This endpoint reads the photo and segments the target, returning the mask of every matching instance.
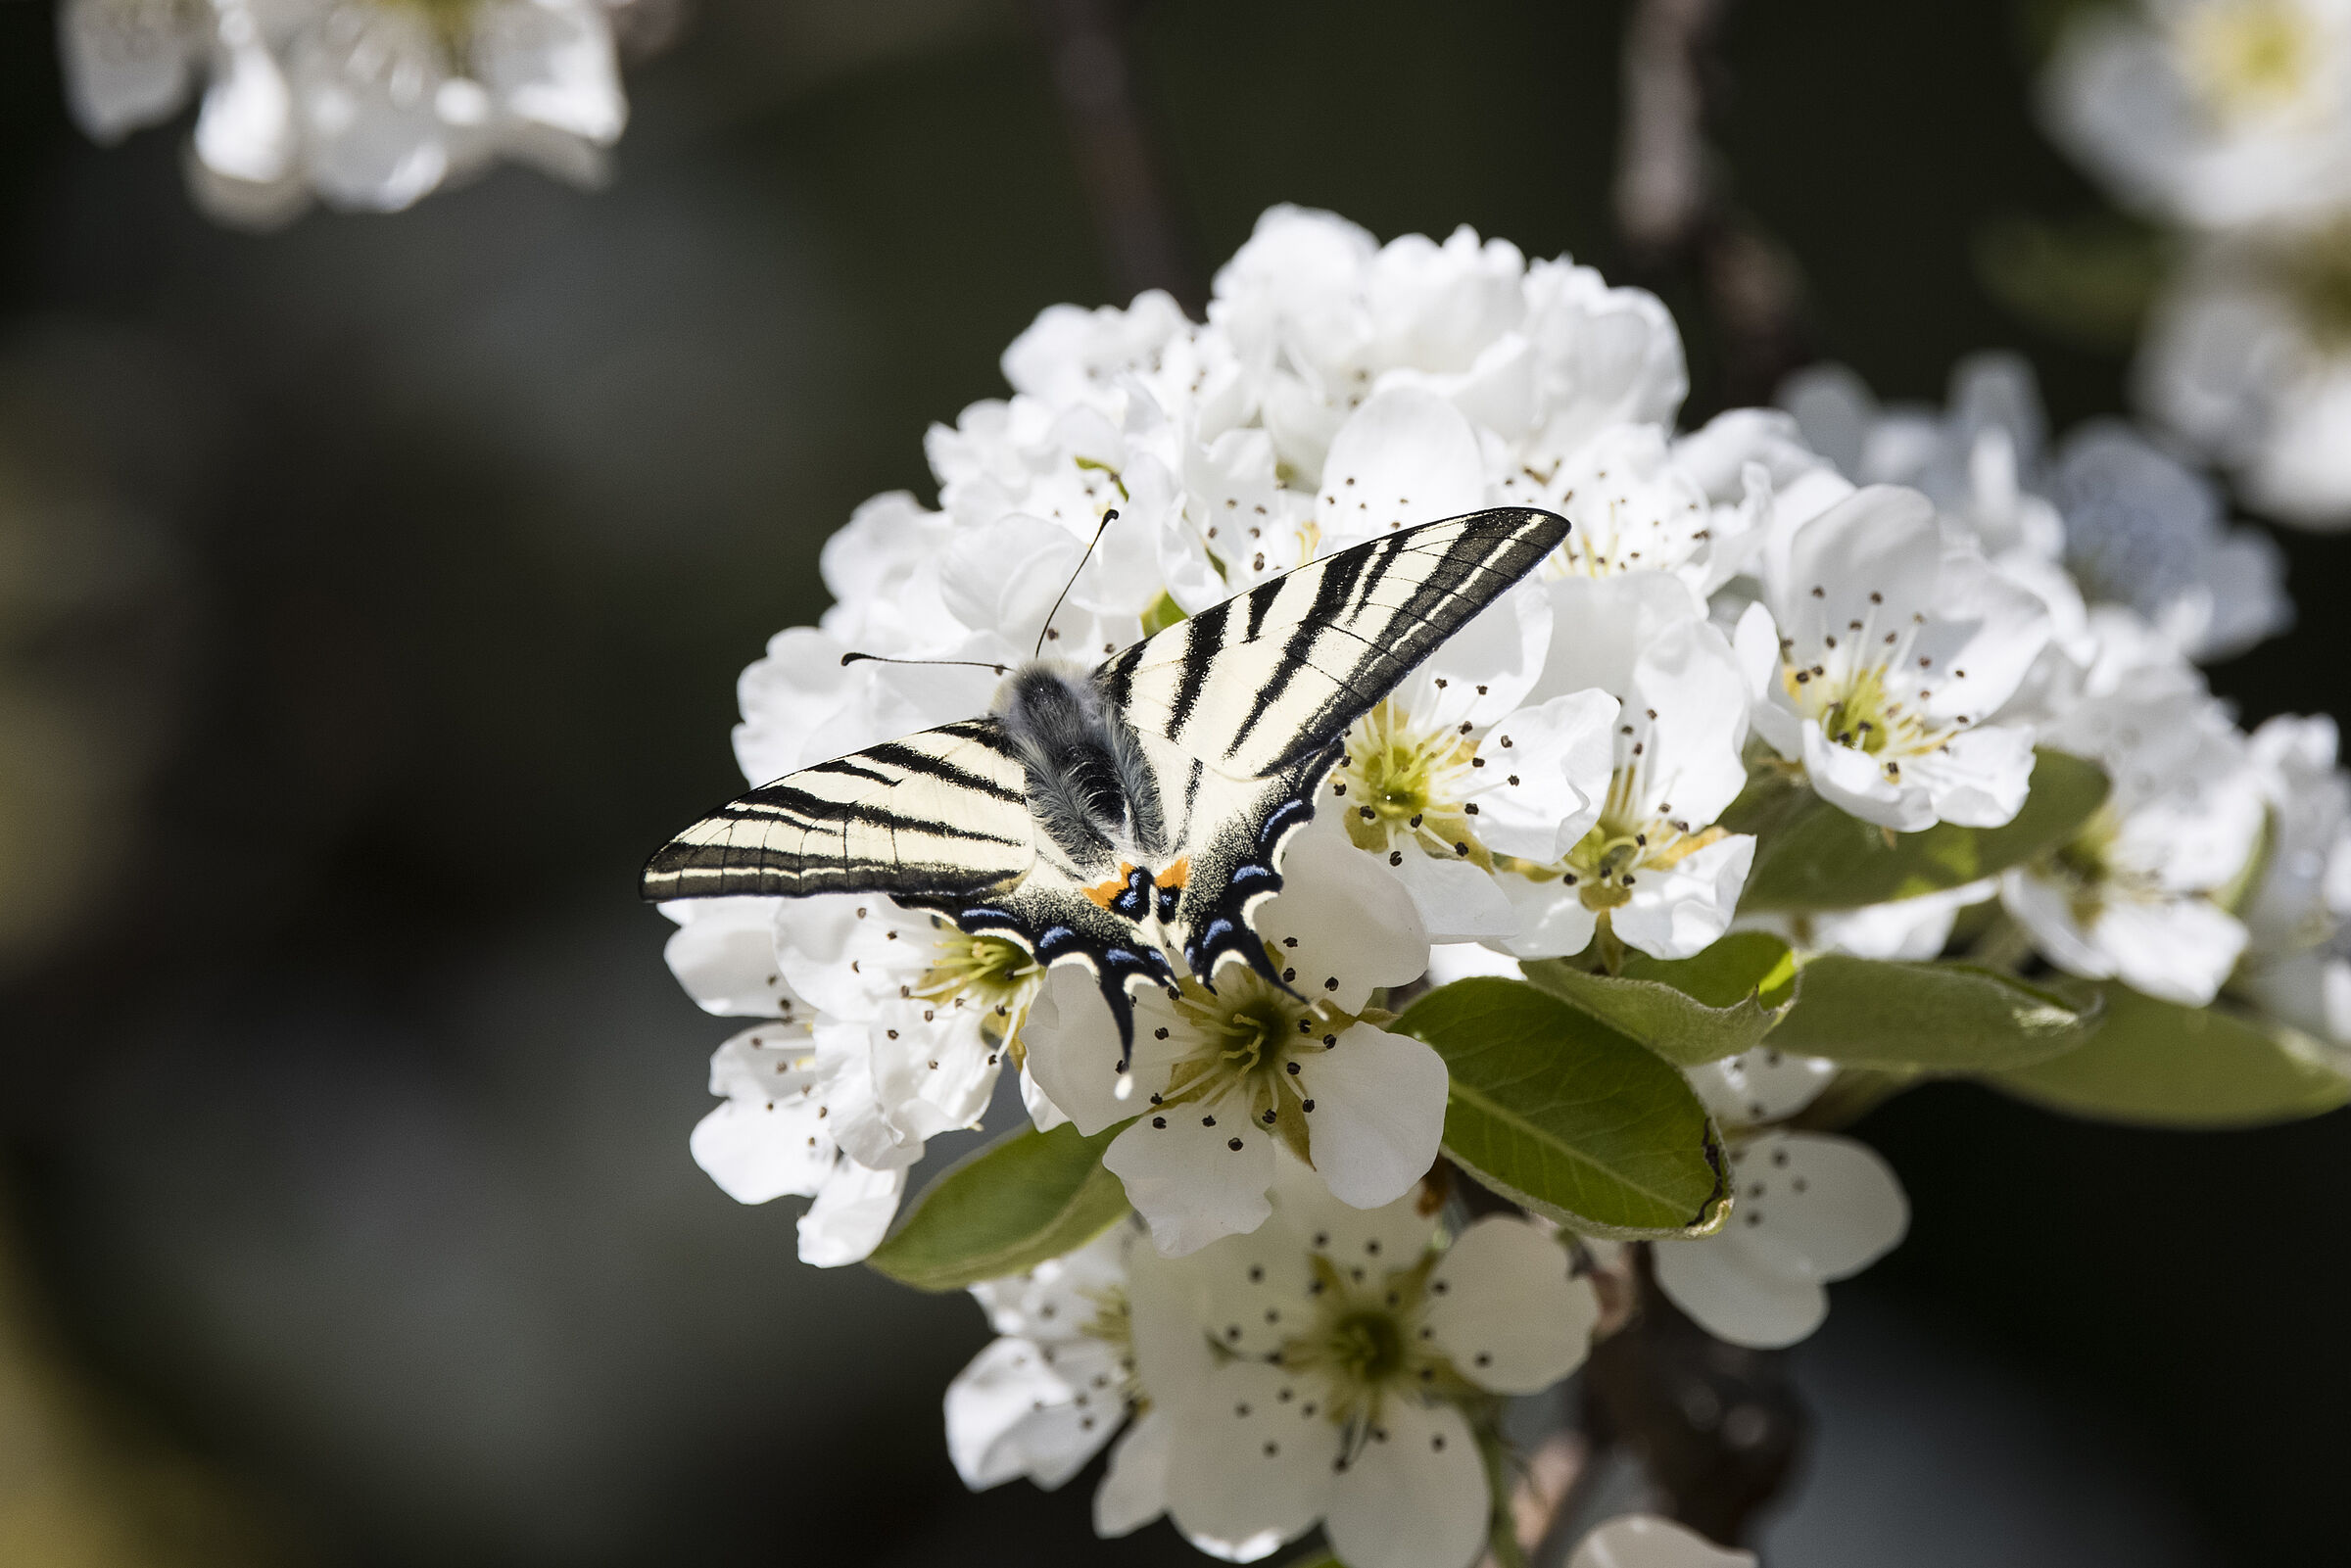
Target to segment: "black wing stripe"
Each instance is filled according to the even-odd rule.
[[[1226,746],[1227,756],[1245,742],[1289,689],[1305,665],[1305,654],[1325,627],[1335,627],[1345,613],[1356,585],[1374,556],[1391,559],[1399,550],[1392,536],[1385,550],[1350,551],[1334,557],[1316,583],[1314,597],[1306,614],[1296,624],[1284,645],[1282,660]],[[1257,616],[1253,616],[1251,641],[1255,641]]]
[[[901,743],[893,742],[872,748],[861,755],[867,759],[899,769],[902,773],[930,777],[1008,802],[1026,803],[1024,791],[1007,787],[944,759],[916,750]]]
[[[1100,672],[1104,692],[1138,725],[1235,777],[1267,777],[1329,744],[1444,641],[1540,563],[1565,538],[1565,520],[1533,510],[1504,509],[1390,533],[1242,594],[1245,626],[1232,618],[1233,599],[1117,655]]]
[[[1169,733],[1172,739],[1179,735],[1192,716],[1217,655],[1224,645],[1232,600],[1228,599],[1182,623],[1185,636],[1177,689],[1171,705]]]

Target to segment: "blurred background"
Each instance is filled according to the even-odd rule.
[[[687,1155],[719,1025],[672,982],[633,875],[661,836],[733,787],[734,678],[773,632],[818,613],[817,547],[870,493],[930,487],[920,433],[1003,387],[997,354],[1049,302],[1105,303],[1162,277],[1193,292],[1271,202],[1331,207],[1385,237],[1463,224],[1662,288],[1692,345],[1695,419],[1744,396],[1735,328],[1697,285],[1627,251],[1610,211],[1624,10],[1617,4],[1162,1],[1132,13],[1120,57],[1069,46],[1092,7],[987,0],[698,0],[670,50],[631,70],[632,123],[600,192],[508,166],[391,218],[314,212],[266,236],[216,227],[182,190],[187,118],[102,151],[68,119],[45,0],[0,2],[0,1563],[33,1565],[1197,1562],[1163,1525],[1124,1548],[1092,1543],[1083,1496],[965,1495],[944,1458],[937,1399],[986,1334],[974,1305],[793,1260],[792,1210],[735,1206]],[[1896,1099],[1858,1127],[1901,1171],[1916,1212],[1908,1243],[1854,1284],[1797,1362],[1820,1420],[1813,1461],[1768,1540],[1781,1564],[2232,1564],[2333,1559],[2351,1396],[2351,1227],[2331,1199],[2351,1150],[2351,1113],[2263,1133],[2173,1135],[2076,1124],[1960,1086]],[[2006,345],[2034,359],[2057,425],[2124,407],[2124,348],[2031,327],[1980,281],[1987,228],[2092,204],[2030,117],[2035,16],[1978,0],[1784,0],[1732,13],[1717,138],[1735,204],[1800,285],[1803,349],[1854,365],[1883,396],[1937,400],[1960,355]],[[2351,543],[2283,534],[2302,627],[2213,674],[2245,717],[2341,708],[2351,692],[2334,615]],[[1157,169],[1158,202],[1140,220],[1101,203],[1104,126]]]

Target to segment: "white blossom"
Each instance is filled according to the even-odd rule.
[[[1184,1291],[1199,1339],[1217,1357],[1203,1375],[1194,1362],[1163,1376],[1147,1347],[1139,1361],[1146,1382],[1171,1416],[1165,1497],[1171,1518],[1197,1546],[1229,1560],[1255,1560],[1321,1522],[1334,1551],[1355,1568],[1468,1568],[1486,1540],[1490,1491],[1480,1437],[1490,1438],[1492,1397],[1542,1391],[1581,1363],[1600,1309],[1590,1285],[1573,1277],[1561,1242],[1529,1220],[1490,1215],[1439,1248],[1435,1221],[1412,1194],[1367,1212],[1339,1204],[1285,1154],[1273,1213],[1255,1233],[1228,1238],[1163,1269],[1170,1288]]]
[[[2046,743],[2099,762],[2111,780],[2111,794],[2072,841],[2043,861],[2003,874],[2001,901],[2052,963],[2071,973],[2094,978],[2117,977],[2153,997],[2198,1007],[2211,1001],[2246,945],[2245,927],[2222,905],[2225,889],[2245,871],[2263,829],[2265,809],[2260,780],[2224,710],[2187,672],[2155,668],[2136,671],[2113,693],[2089,697],[2048,730]]]
[[[1030,1069],[1046,1095],[1088,1136],[1132,1117],[1104,1155],[1163,1252],[1176,1256],[1258,1226],[1269,1212],[1278,1146],[1295,1152],[1344,1203],[1373,1209],[1412,1189],[1434,1162],[1443,1125],[1448,1074],[1433,1049],[1365,1019],[1374,990],[1417,979],[1428,960],[1426,933],[1402,886],[1325,829],[1294,839],[1284,864],[1285,886],[1265,908],[1257,925],[1286,990],[1235,960],[1214,976],[1215,991],[1186,976],[1178,999],[1147,992],[1134,1003],[1134,1048],[1129,1069],[1119,1071],[1120,1042],[1107,1006],[1088,977],[1065,968],[1051,972],[1023,1031]]]
[[[1899,1183],[1879,1156],[1854,1140],[1826,1134],[1770,1131],[1735,1142],[1730,1150],[1733,1210],[1723,1229],[1711,1236],[1654,1243],[1656,1284],[1673,1303],[1717,1338],[1748,1347],[1780,1347],[1799,1342],[1816,1329],[1828,1310],[1826,1283],[1854,1274],[1897,1244],[1906,1230],[1908,1211]]]
[[[1117,1437],[1108,1471],[1096,1490],[1093,1512],[1098,1535],[1124,1536],[1165,1512],[1166,1413],[1154,1407],[1137,1372],[1137,1337],[1157,1335],[1152,1360],[1164,1375],[1206,1369],[1210,1354],[1172,1291],[1149,1288],[1150,1260],[1131,1224],[1120,1223],[1079,1251],[1041,1264],[1026,1274],[972,1287],[998,1337],[950,1383],[943,1402],[948,1452],[961,1480],[976,1492],[1024,1476],[1044,1490],[1058,1489]]]
[[[1825,1284],[1856,1273],[1898,1243],[1907,1227],[1907,1203],[1893,1170],[1867,1147],[1845,1137],[1777,1129],[1772,1125],[1802,1111],[1829,1087],[1839,1069],[1832,1061],[1787,1053],[1766,1044],[1728,1059],[1684,1069],[1693,1088],[1729,1137],[1733,1205],[1725,1227],[1709,1237],[1659,1241],[1653,1252],[1657,1284],[1667,1297],[1714,1336],[1742,1346],[1776,1347],[1796,1343],[1816,1329],[1829,1308]]]
[[[2351,1050],[2351,954],[2344,939],[2344,919],[2351,914],[2351,783],[2338,766],[2338,735],[2332,719],[2280,716],[2265,722],[2250,737],[2250,754],[2270,803],[2269,833],[2263,852],[2263,870],[2239,911],[2250,939],[2230,989],[2328,1047]]]
[[[799,1257],[816,1266],[837,1266],[860,1260],[881,1243],[905,1189],[905,1168],[872,1169],[839,1152],[838,1133],[876,1115],[870,1082],[852,1054],[825,1048],[806,1022],[779,1021],[753,1026],[731,1038],[713,1055],[709,1087],[724,1101],[696,1125],[690,1143],[695,1160],[719,1186],[739,1202],[758,1205],[789,1194],[815,1198],[798,1221]]]
[[[1784,1119],[1806,1107],[1826,1089],[1838,1070],[1834,1061],[1786,1052],[1764,1045],[1724,1059],[1685,1069],[1685,1074],[1706,1110],[1726,1128],[1754,1127]]]
[[[1806,437],[1856,482],[1909,485],[1933,499],[1946,526],[1961,525],[1979,541],[1996,568],[2048,601],[2063,642],[2071,605],[2081,600],[2127,605],[2191,659],[2224,659],[2284,630],[2293,619],[2278,546],[2258,528],[2227,526],[2221,494],[2211,482],[2133,426],[2112,418],[2086,422],[2050,451],[2039,392],[2029,364],[2014,355],[1982,353],[1955,365],[1945,409],[1880,404],[1854,373],[1834,365],[1800,371],[1781,392]]]
[[[1574,694],[1551,698],[1546,708],[1596,689],[1615,698],[1606,779],[1590,828],[1561,853],[1524,853],[1503,884],[1518,911],[1518,929],[1500,945],[1521,957],[1573,955],[1589,944],[1604,915],[1616,938],[1658,958],[1689,958],[1726,930],[1751,861],[1754,839],[1713,826],[1747,782],[1741,755],[1748,724],[1748,686],[1729,644],[1719,632],[1655,590],[1669,580],[1650,578],[1636,591],[1630,579],[1556,584],[1558,628],[1540,690],[1566,689]]]
[[[192,138],[194,189],[223,220],[265,225],[290,218],[315,196],[339,208],[394,212],[502,157],[519,159],[580,182],[600,178],[602,150],[616,140],[626,120],[608,13],[619,0],[468,0],[426,7],[393,0],[65,0],[61,30],[71,105],[87,132],[104,142],[177,114],[201,74],[210,74]]]
[[[1981,827],[2006,824],[2024,803],[2033,761],[2031,731],[1991,720],[2017,689],[2049,636],[2048,614],[2039,598],[1996,574],[1973,546],[1944,541],[1928,499],[1915,491],[1873,485],[1774,540],[1766,554],[1763,605],[1749,608],[1738,629],[1739,653],[1755,688],[1754,728],[1785,760],[1800,764],[1814,790],[1849,814],[1903,832],[1942,821]]]
[[[2342,304],[2351,270],[2351,218],[2308,234],[2220,239],[2200,246],[2177,271],[2154,306],[2135,371],[2138,400],[2152,417],[2232,473],[2242,496],[2255,507],[2285,522],[2327,531],[2351,525],[2351,355],[2343,331]]]
[[[2298,223],[2351,201],[2351,7],[2338,0],[2139,0],[2138,5],[2085,11],[2062,37],[2042,84],[2043,116],[2053,134],[2131,207],[2171,223],[2211,228]]]

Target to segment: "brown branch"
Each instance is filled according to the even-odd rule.
[[[1123,304],[1148,288],[1164,289],[1196,316],[1205,301],[1181,240],[1146,118],[1134,90],[1129,45],[1130,11],[1118,0],[1033,0],[1035,26],[1048,54],[1052,82],[1070,136],[1077,172],[1092,216],[1114,298]]]
[[[1628,22],[1622,66],[1623,106],[1613,205],[1634,278],[1665,292],[1680,283],[1703,298],[1721,357],[1713,385],[1693,398],[1700,411],[1767,401],[1785,374],[1812,357],[1800,273],[1790,254],[1733,203],[1721,162],[1706,133],[1721,118],[1730,79],[1719,55],[1720,36],[1732,0],[1636,0]]]

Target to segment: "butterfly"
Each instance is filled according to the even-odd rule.
[[[1541,510],[1503,507],[1395,531],[1267,581],[1123,650],[1092,670],[1039,658],[1010,670],[987,713],[806,768],[748,792],[685,830],[648,861],[641,885],[646,899],[866,892],[942,913],[969,934],[1001,936],[1047,965],[1074,963],[1090,970],[1131,1052],[1131,987],[1177,987],[1170,950],[1211,990],[1220,965],[1235,958],[1287,991],[1253,926],[1255,912],[1280,888],[1284,845],[1312,819],[1317,791],[1341,757],[1348,729],[1448,639],[1564,543],[1568,522]]]

